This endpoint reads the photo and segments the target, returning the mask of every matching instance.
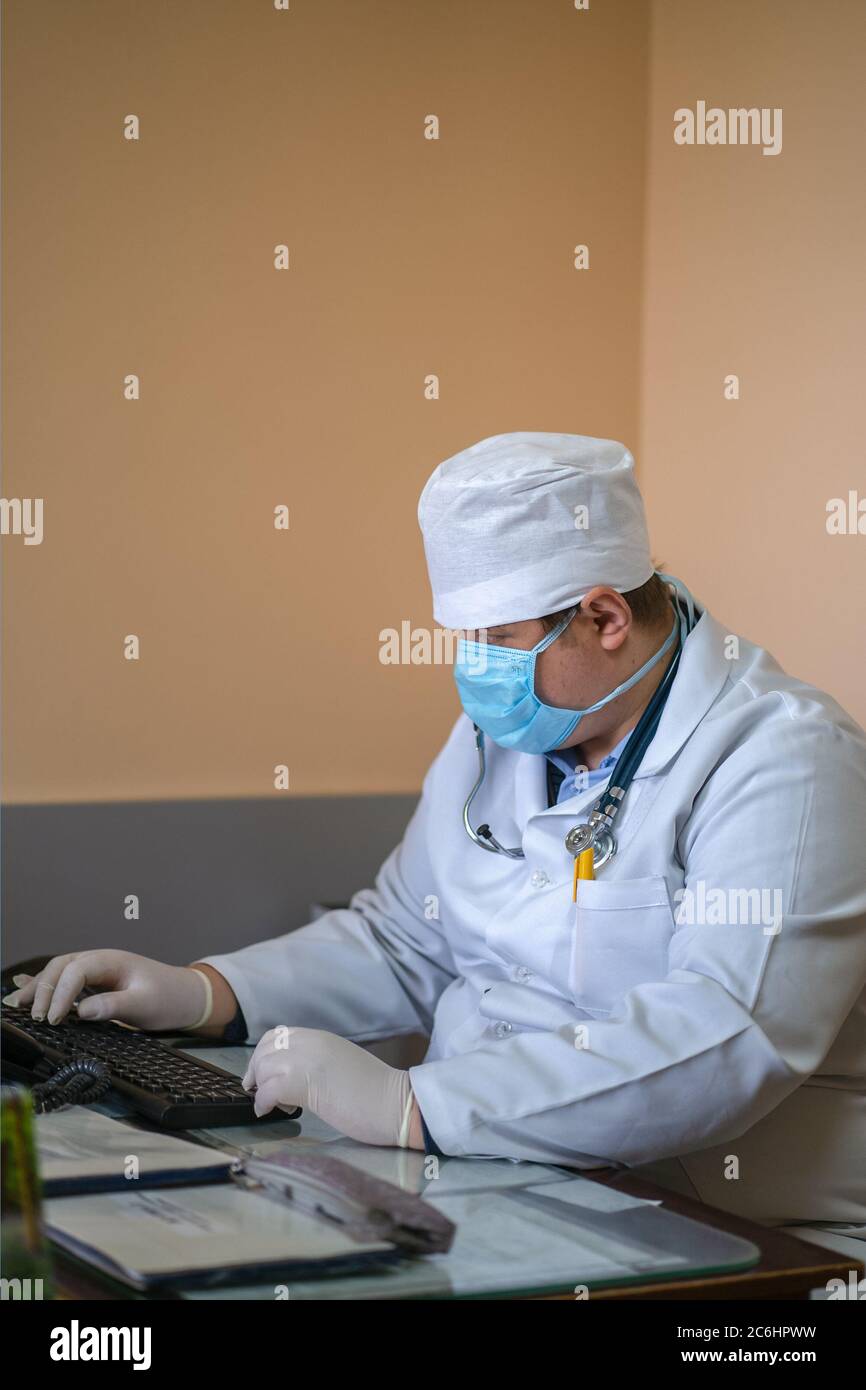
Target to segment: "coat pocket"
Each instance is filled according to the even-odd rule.
[[[663,979],[669,973],[668,950],[674,930],[674,921],[664,876],[656,875],[640,879],[604,881],[600,880],[580,881],[570,967],[570,986],[574,1002],[583,1009],[596,1013],[608,1013],[627,991],[639,984]]]

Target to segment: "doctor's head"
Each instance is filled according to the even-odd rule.
[[[642,499],[635,482],[633,457],[622,444],[578,435],[521,432],[488,438],[439,465],[421,494],[419,512],[437,623],[462,632],[454,676],[467,715],[497,742],[520,751],[541,752],[608,735],[645,704],[671,658],[675,621],[669,589],[652,564]]]

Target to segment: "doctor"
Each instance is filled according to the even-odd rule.
[[[438,623],[465,631],[455,672],[464,710],[424,780],[423,794],[402,842],[351,904],[289,934],[181,968],[113,950],[59,957],[12,997],[57,1021],[87,982],[107,992],[81,1002],[79,1014],[258,1040],[245,1079],[260,1113],[301,1103],[357,1140],[460,1154],[587,1166],[675,1164],[684,1186],[708,1202],[767,1221],[866,1223],[866,738],[831,697],[785,674],[766,652],[729,632],[683,588],[655,573],[630,453],[619,443],[572,435],[521,432],[489,438],[439,465],[422,492],[419,512]],[[405,1072],[389,1067],[358,1044],[417,1030],[432,1035],[425,1061]],[[596,878],[574,884],[574,852],[588,837],[592,823]],[[479,777],[479,751],[486,771],[463,821],[464,802]]]

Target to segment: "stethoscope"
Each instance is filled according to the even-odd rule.
[[[616,854],[616,843],[612,828],[624,798],[655,734],[679,664],[685,638],[693,625],[695,618],[692,596],[679,584],[689,609],[686,617],[675,605],[680,631],[674,657],[626,744],[607,785],[592,805],[587,820],[571,828],[565,837],[565,847],[575,858],[591,847],[594,852],[593,869],[598,870]],[[472,841],[486,851],[503,855],[510,859],[521,859],[526,856],[522,848],[502,846],[486,823],[474,830],[469,815],[471,805],[486,776],[485,737],[484,732],[474,725],[476,747],[479,763],[479,775],[464,804],[462,816],[464,828]]]

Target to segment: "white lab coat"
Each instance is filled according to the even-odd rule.
[[[311,925],[231,954],[206,957],[229,981],[245,1014],[252,1040],[279,1023],[327,1029],[360,1042],[417,1030],[433,1033],[425,1062],[410,1069],[413,1088],[429,1131],[444,1154],[506,1157],[586,1166],[640,1166],[671,1158],[700,1199],[768,1222],[866,1220],[866,735],[829,696],[785,674],[766,652],[739,638],[739,658],[729,658],[730,634],[706,611],[689,637],[660,725],[618,816],[616,855],[572,902],[573,861],[563,839],[599,793],[597,787],[548,809],[544,758],[500,749],[488,741],[488,778],[473,807],[474,824],[488,821],[501,844],[523,844],[524,861],[486,853],[470,842],[461,823],[462,804],[478,772],[471,725],[462,714],[425,778],[422,797],[405,835],[370,887]],[[735,890],[764,891],[767,906],[781,892],[782,924],[752,919]],[[679,915],[701,917],[700,903],[722,903],[722,923],[674,919],[683,887],[695,894]]]

